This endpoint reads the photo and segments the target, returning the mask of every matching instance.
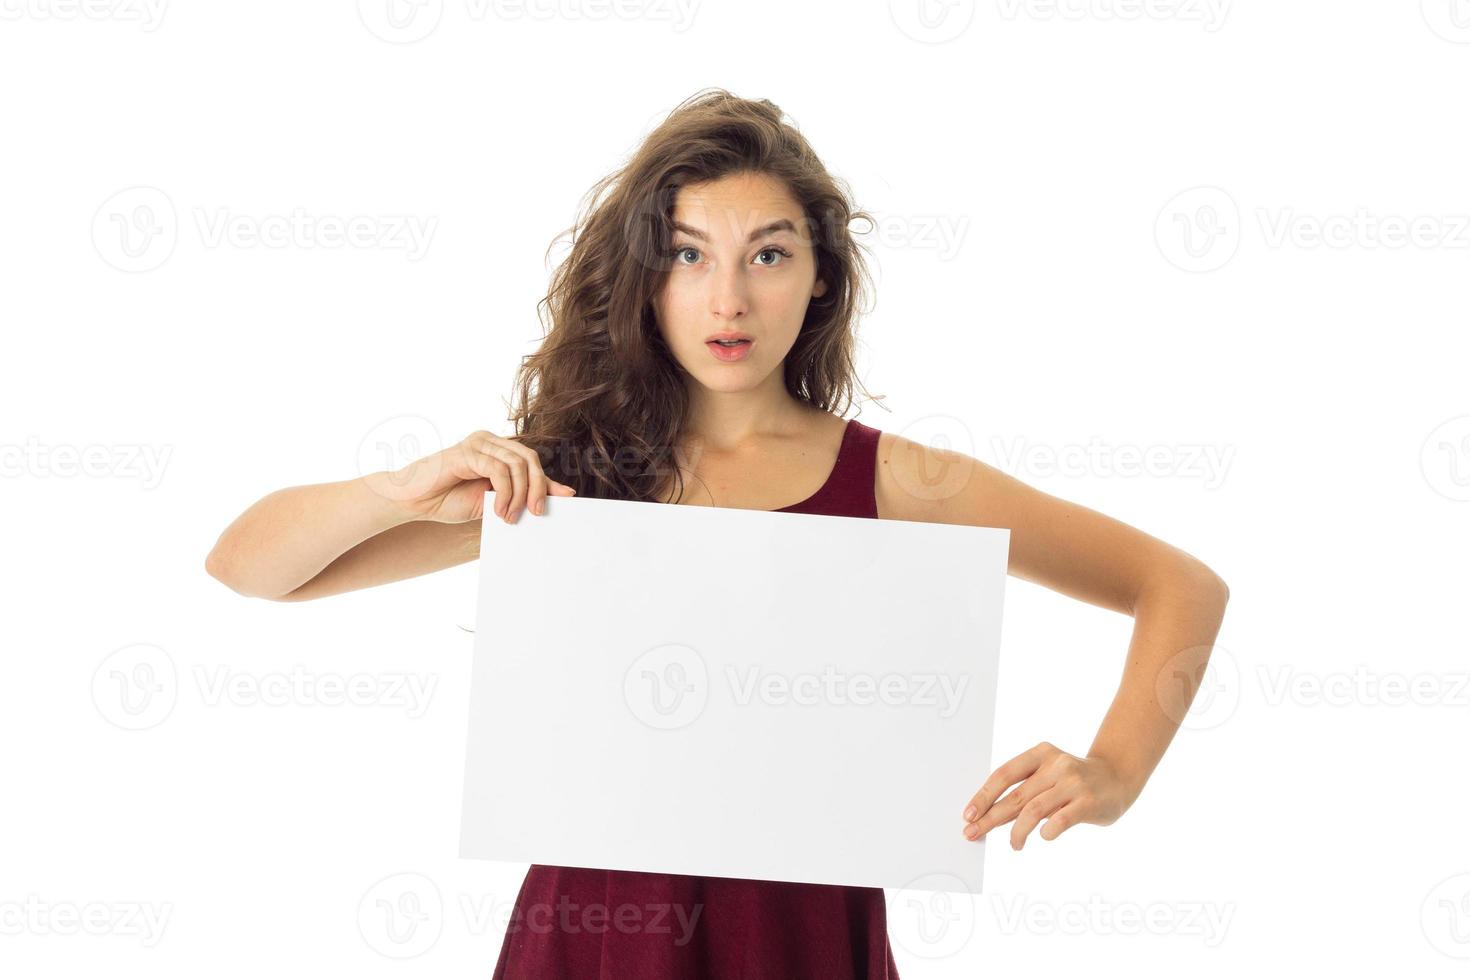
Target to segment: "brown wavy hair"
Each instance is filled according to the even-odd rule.
[[[853,238],[850,223],[873,216],[854,208],[846,185],[829,173],[806,140],[770,100],[745,100],[719,88],[701,90],[675,108],[644,140],[625,165],[599,180],[585,195],[573,226],[558,235],[547,252],[569,236],[571,252],[553,272],[549,290],[537,307],[545,336],[537,352],[523,358],[514,383],[517,400],[511,411],[517,439],[537,452],[547,475],[576,489],[579,496],[650,501],[666,483],[670,467],[682,483],[682,473],[669,461],[683,431],[688,403],[685,374],[658,331],[652,300],[663,287],[672,263],[672,212],[680,187],[743,173],[760,173],[782,180],[803,209],[816,258],[817,276],[828,284],[823,296],[811,298],[801,330],[783,365],[786,389],[799,401],[843,416],[861,386],[854,366],[855,324],[871,285],[862,243]]]

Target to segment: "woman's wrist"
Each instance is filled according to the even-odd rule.
[[[422,519],[423,515],[412,506],[412,498],[398,481],[393,471],[378,471],[361,476],[355,481],[364,492],[376,533],[407,523]]]

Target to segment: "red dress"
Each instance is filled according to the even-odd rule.
[[[898,974],[887,935],[885,893],[879,888],[590,869],[531,864],[519,891],[492,980],[897,980]],[[837,462],[825,484],[809,498],[778,511],[876,519],[875,476],[879,431],[852,419],[845,429]]]

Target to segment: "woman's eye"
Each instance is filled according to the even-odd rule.
[[[761,250],[757,255],[757,264],[770,267],[779,264],[781,258],[790,258],[790,253],[784,249],[774,246]],[[690,246],[683,246],[675,249],[673,254],[676,262],[680,264],[697,264],[700,259],[701,253],[697,248]],[[695,257],[685,262],[685,257],[691,254]],[[770,257],[768,261],[761,261],[762,256]]]

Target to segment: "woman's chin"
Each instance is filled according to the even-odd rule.
[[[716,370],[702,370],[692,373],[695,380],[707,390],[723,393],[736,393],[757,388],[763,376],[754,369],[754,365],[743,363],[723,366]]]

